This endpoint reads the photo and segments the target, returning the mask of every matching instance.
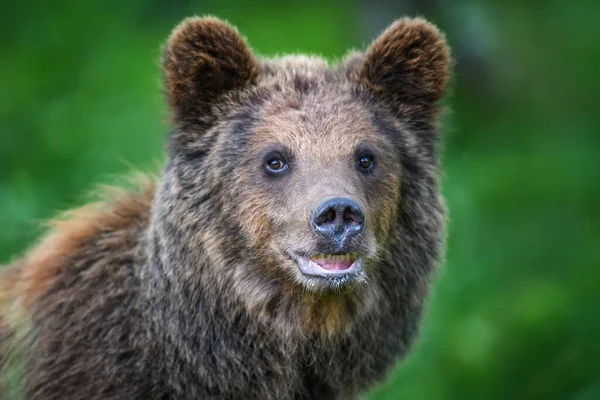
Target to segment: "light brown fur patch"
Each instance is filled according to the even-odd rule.
[[[23,306],[22,302],[18,301],[20,297],[19,291],[22,285],[20,285],[22,272],[20,261],[0,269],[0,367],[6,361],[7,353],[9,352],[8,347],[12,346],[12,339],[15,335],[20,337],[23,332],[22,330],[28,329],[24,323],[27,318],[27,314]]]
[[[128,191],[124,189],[103,187],[105,201],[88,204],[80,208],[68,211],[48,223],[50,230],[40,244],[24,257],[16,270],[0,280],[0,302],[19,302],[25,309],[29,309],[48,289],[60,272],[69,265],[69,259],[80,252],[88,240],[95,237],[103,232],[117,232],[124,227],[131,225],[133,221],[148,213],[151,206],[154,190],[154,181],[144,176],[137,185],[139,189],[135,191]],[[114,241],[118,242],[120,238],[115,236]],[[126,247],[129,243],[122,243]]]

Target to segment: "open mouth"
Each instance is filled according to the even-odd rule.
[[[295,257],[298,264],[299,268],[303,274],[311,276],[328,277],[342,277],[350,275],[356,275],[360,273],[361,269],[361,259],[359,258],[357,253],[348,253],[346,254],[319,254],[313,255],[309,258],[303,257]]]

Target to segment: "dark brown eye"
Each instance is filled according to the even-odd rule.
[[[272,157],[267,160],[266,166],[268,170],[268,171],[276,173],[284,171],[288,167],[286,162],[280,158],[276,157]]]
[[[366,170],[370,170],[373,166],[374,164],[373,157],[368,155],[363,155],[359,158],[358,162],[358,166],[362,169]]]

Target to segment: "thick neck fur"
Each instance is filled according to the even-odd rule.
[[[181,204],[172,197],[183,195],[176,186],[176,181],[167,169],[154,206],[148,240],[147,260],[142,271],[142,295],[147,303],[147,315],[151,322],[151,332],[165,361],[164,366],[168,382],[179,398],[205,398],[210,395],[219,398],[245,397],[250,382],[257,386],[257,393],[263,392],[266,398],[286,398],[286,391],[282,381],[294,386],[296,377],[292,377],[290,366],[296,344],[290,339],[285,340],[266,325],[255,322],[231,286],[237,267],[229,257],[237,258],[234,244],[223,240],[228,233],[213,229],[214,220],[207,217],[201,220],[196,216],[192,218],[180,208]],[[203,200],[195,205],[194,213],[201,213],[203,208],[210,209],[216,199],[207,195]],[[281,388],[282,393],[271,393],[273,387]],[[253,346],[254,343],[261,343],[260,347]]]

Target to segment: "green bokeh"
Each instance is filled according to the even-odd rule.
[[[7,262],[32,244],[40,233],[39,222],[64,209],[83,203],[95,183],[112,183],[133,168],[156,171],[163,157],[162,147],[168,127],[160,88],[159,47],[174,25],[186,15],[212,13],[236,23],[258,53],[269,55],[300,51],[324,55],[331,60],[339,58],[350,48],[364,46],[374,33],[406,10],[421,13],[439,23],[446,30],[459,59],[450,104],[454,110],[445,118],[445,192],[451,213],[447,260],[438,277],[418,345],[392,376],[368,397],[374,399],[526,399],[533,398],[587,400],[600,398],[600,117],[596,91],[600,86],[600,1],[517,1],[387,2],[390,9],[367,2],[301,1],[271,2],[230,1],[186,2],[176,6],[166,1],[94,2],[73,1],[31,2],[4,4],[0,24],[0,262]]]

